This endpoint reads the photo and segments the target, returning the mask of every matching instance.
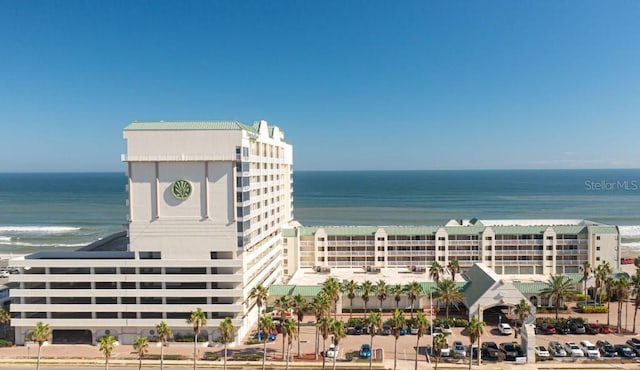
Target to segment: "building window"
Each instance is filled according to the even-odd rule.
[[[376,259],[379,260],[377,261],[384,262],[385,258],[384,256],[380,256]]]
[[[596,250],[599,251],[600,251],[600,246],[596,246]]]
[[[600,261],[600,257],[596,257],[596,261]]]
[[[440,241],[444,241],[447,239],[444,237],[438,237],[438,240]]]
[[[379,241],[383,241],[386,239],[383,237],[378,237],[377,240]]]
[[[596,240],[600,240],[600,236],[596,236]]]
[[[485,240],[490,241],[492,240],[492,237],[491,236],[487,236],[486,238],[485,236]]]
[[[317,240],[319,242],[324,242],[325,240],[325,238],[323,237],[318,237]]]

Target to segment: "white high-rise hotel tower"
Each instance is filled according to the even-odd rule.
[[[153,336],[155,325],[164,319],[175,333],[189,334],[193,330],[186,321],[191,311],[200,308],[207,314],[208,323],[204,333],[213,338],[219,321],[231,316],[241,339],[257,320],[258,313],[253,301],[248,298],[251,289],[258,284],[269,285],[281,277],[281,230],[292,221],[292,148],[279,128],[260,120],[251,126],[235,122],[135,122],[123,129],[128,151],[122,158],[127,165],[128,183],[128,234],[116,235],[77,251],[67,252],[42,252],[11,262],[25,272],[11,278],[18,286],[11,290],[13,319],[18,344],[23,343],[25,334],[40,320],[51,325],[55,342],[80,341],[95,343],[100,336],[107,334],[116,335],[122,343],[131,343],[137,335]]]

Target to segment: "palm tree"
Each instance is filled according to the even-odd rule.
[[[374,286],[372,282],[368,280],[366,280],[362,283],[361,288],[362,293],[361,295],[364,305],[364,312],[365,316],[364,317],[366,321],[367,315],[367,307],[370,297],[374,292]]]
[[[41,348],[44,342],[48,341],[51,336],[51,330],[49,325],[42,322],[38,322],[35,329],[31,332],[29,336],[30,340],[38,343],[37,364],[36,370],[38,370],[40,362]]]
[[[6,324],[9,324],[11,320],[11,313],[4,309],[0,309],[0,322],[3,326],[3,337],[7,338],[7,328]]]
[[[341,339],[346,337],[346,333],[343,322],[338,320],[334,320],[331,327],[331,333],[333,336],[333,341],[335,352],[333,358],[333,370],[337,369],[336,368],[336,360],[339,343]]]
[[[411,302],[411,319],[413,319],[414,305],[415,301],[419,299],[423,292],[423,290],[422,285],[421,285],[416,281],[412,281],[407,285],[407,289],[406,290],[408,294],[408,297]]]
[[[471,369],[472,363],[472,356],[473,352],[472,350],[474,343],[480,339],[483,333],[483,329],[485,324],[484,322],[479,320],[477,316],[474,316],[468,323],[465,328],[465,330],[469,336],[470,341],[469,354],[469,369]],[[480,348],[478,346],[478,352],[480,352]]]
[[[558,320],[558,314],[561,301],[562,302],[569,299],[575,294],[575,288],[570,278],[566,276],[562,275],[550,275],[549,281],[547,282],[547,286],[541,290],[541,295],[555,302],[555,312],[556,320]]]
[[[116,337],[110,335],[108,336],[102,336],[100,339],[99,350],[104,353],[105,359],[105,369],[108,370],[109,368],[109,359],[114,349],[116,341]]]
[[[632,277],[632,282],[633,288],[632,292],[634,299],[634,303],[635,309],[633,321],[633,333],[635,334],[637,333],[636,326],[636,319],[638,311],[638,307],[640,306],[640,270],[635,273],[637,274]]]
[[[189,319],[188,318],[187,323],[192,324],[194,333],[194,340],[193,363],[193,369],[196,370],[197,358],[197,349],[198,335],[202,327],[206,326],[207,322],[206,312],[203,312],[201,308],[197,308],[195,311],[191,311]]]
[[[434,370],[437,370],[439,361],[441,358],[441,350],[448,347],[448,345],[445,333],[439,333],[433,336],[433,338],[432,355],[433,353],[436,357],[436,362]]]
[[[230,317],[226,317],[219,325],[220,340],[224,345],[224,363],[223,368],[226,370],[227,360],[227,353],[228,343],[233,342],[237,329],[234,325]]]
[[[611,277],[607,277],[604,281],[605,291],[606,289],[607,303],[607,326],[610,326],[610,304],[614,294],[615,294],[616,288],[616,281],[615,279]]]
[[[334,319],[338,318],[337,317],[337,304],[340,297],[341,286],[337,279],[333,277],[329,277],[323,284],[323,289],[326,293],[330,300],[334,302]]]
[[[435,290],[433,296],[440,301],[444,302],[445,306],[446,316],[448,319],[449,315],[449,306],[452,304],[457,304],[462,302],[464,297],[460,287],[457,286],[452,280],[448,279],[443,279],[438,282]]]
[[[286,369],[288,370],[289,366],[289,361],[292,344],[294,339],[298,338],[298,333],[296,323],[291,319],[286,319],[283,324],[282,333],[284,337],[288,338],[288,342],[286,360]]]
[[[353,301],[356,296],[357,292],[359,291],[360,287],[354,280],[350,280],[343,284],[342,289],[343,292],[347,293],[347,297],[349,298],[350,302],[350,314],[349,319],[351,320],[352,319],[353,309]]]
[[[161,361],[160,365],[160,369],[162,370],[163,368],[164,351],[164,347],[167,341],[172,335],[172,331],[165,321],[161,321],[156,327],[156,332],[158,337],[160,341],[161,349],[160,361]]]
[[[249,297],[251,299],[255,299],[256,305],[257,305],[259,310],[258,314],[261,315],[262,313],[262,306],[267,302],[268,296],[268,288],[265,287],[261,284],[254,286],[250,292]]]
[[[263,353],[262,370],[265,370],[265,364],[267,351],[266,346],[268,339],[270,333],[276,329],[276,325],[271,315],[267,314],[262,314],[259,319],[259,325],[262,329],[258,332],[263,334]]]
[[[429,322],[423,312],[419,311],[416,316],[415,320],[412,319],[414,327],[417,329],[416,350],[415,357],[414,370],[417,370],[418,360],[419,344],[421,337],[425,335]]]
[[[618,311],[617,328],[617,332],[621,334],[622,324],[622,303],[627,301],[630,292],[631,284],[630,280],[625,276],[623,276],[617,281],[616,286],[616,294],[618,301]]]
[[[373,339],[376,334],[377,330],[382,327],[382,322],[381,313],[372,311],[367,319],[365,319],[365,323],[368,329],[370,336],[370,344],[371,352],[373,353]],[[372,368],[372,361],[373,355],[369,359],[369,370],[373,369]]]
[[[595,272],[596,278],[596,294],[598,294],[598,302],[602,302],[602,298],[600,293],[601,291],[601,287],[605,284],[608,277],[612,272],[612,269],[608,261],[604,261],[597,267]]]
[[[399,308],[399,302],[400,302],[405,291],[403,287],[398,284],[391,287],[389,291],[392,296],[393,296],[396,303],[396,308]]]
[[[321,335],[323,339],[323,360],[322,369],[324,370],[326,365],[325,366],[326,354],[326,341],[331,332],[331,328],[333,324],[333,319],[325,316],[320,319],[316,324],[319,329]]]
[[[584,261],[582,265],[580,266],[580,270],[583,274],[584,288],[583,292],[586,297],[587,293],[587,281],[592,270],[590,263],[588,261]]]
[[[383,302],[387,297],[389,293],[389,288],[384,280],[379,280],[377,284],[375,286],[375,293],[380,302],[380,311],[382,311],[382,308]]]
[[[300,333],[300,325],[304,318],[304,314],[306,309],[310,304],[299,294],[297,294],[293,297],[292,304],[297,320],[297,332]],[[298,334],[298,357],[302,356],[301,355],[300,342],[300,338]]]
[[[142,361],[142,360],[144,356],[148,351],[149,345],[148,338],[145,336],[137,336],[133,344],[133,347],[137,354],[139,359],[139,370],[141,369]]]
[[[252,288],[249,295],[249,299],[254,299],[258,308],[258,316],[262,315],[262,306],[267,303],[268,295],[268,288],[264,287],[261,283]],[[258,321],[258,332],[262,331],[260,324],[260,318]]]
[[[321,292],[320,294],[315,297],[310,305],[315,314],[316,324],[320,321],[321,318],[327,315],[327,314],[330,309],[330,303],[329,299],[325,293]],[[315,353],[314,358],[317,360],[319,349],[319,335],[318,326],[316,325],[315,328]]]
[[[291,303],[290,297],[285,295],[286,296],[282,296],[275,300],[274,305],[274,309],[280,312],[281,318],[282,325],[286,319],[286,314],[292,306],[292,301]],[[282,340],[282,360],[285,360],[285,338],[283,335]]]
[[[532,309],[531,307],[524,298],[520,300],[520,301],[514,308],[514,313],[518,316],[520,324],[520,328],[516,328],[515,334],[515,338],[517,338],[518,332],[521,331],[522,326],[525,318],[532,313]]]
[[[436,284],[440,281],[441,276],[444,272],[444,268],[436,261],[434,261],[429,269],[429,274],[430,276]]]
[[[447,266],[448,269],[451,275],[451,281],[452,279],[455,283],[455,275],[460,273],[461,269],[461,268],[457,259],[454,259],[450,260]]]
[[[398,309],[393,310],[393,315],[390,320],[390,324],[395,338],[394,351],[394,370],[397,368],[397,344],[400,334],[401,329],[405,328],[406,322],[403,312]]]

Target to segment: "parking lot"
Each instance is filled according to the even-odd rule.
[[[576,334],[572,333],[564,334],[545,334],[541,332],[536,335],[536,345],[549,349],[549,342],[557,342],[564,348],[567,342],[574,342],[580,347],[581,341],[588,341],[595,345],[599,341],[607,341],[613,346],[623,344],[633,338],[640,338],[632,334],[599,333],[587,334]],[[418,350],[418,361],[427,361],[427,354],[431,345],[431,335],[425,335],[417,343],[417,336],[408,333],[399,337],[397,347],[397,360],[413,361]],[[351,334],[340,341],[337,353],[337,359],[344,359],[347,353],[357,354],[363,344],[369,344],[371,337],[367,334]],[[498,325],[486,325],[482,338],[482,342],[494,342],[499,348],[501,344],[510,343],[520,343],[520,338],[513,335],[503,335],[498,329]],[[313,322],[305,320],[301,330],[301,352],[307,359],[314,353],[315,329]],[[385,359],[393,358],[395,339],[394,335],[385,335],[381,334],[374,337],[373,342],[374,354],[377,349],[383,349]],[[469,354],[469,338],[462,333],[462,328],[453,327],[448,337],[449,346],[452,347],[452,356],[454,342],[461,341],[467,357]],[[267,344],[269,358],[279,359],[282,352],[282,337],[279,333],[275,340]],[[586,357],[575,358],[570,356],[554,358],[552,353],[549,360],[554,361],[607,361],[603,355],[600,359]],[[606,321],[606,314],[591,314],[586,316],[589,322],[598,323],[601,327]],[[619,362],[623,360],[630,361],[636,361],[636,357],[625,359],[616,354],[614,358]],[[506,359],[503,353],[497,361],[515,361],[515,357]],[[293,344],[292,355],[297,356],[297,343]],[[467,359],[451,359],[447,361],[467,362]],[[346,321],[349,316],[345,315],[339,319]],[[549,317],[554,315],[544,313],[541,317]],[[613,313],[611,317],[612,324],[616,320]],[[640,343],[639,341],[638,358],[640,362]],[[328,349],[331,342],[330,337],[326,344]],[[256,348],[261,349],[262,344],[256,344]],[[492,362],[486,358],[483,362]],[[322,351],[322,343],[319,350]],[[310,316],[305,318],[311,320]]]

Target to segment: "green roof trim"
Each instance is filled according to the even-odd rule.
[[[589,226],[588,229],[590,233],[601,234],[619,234],[619,231],[617,226],[601,225],[603,226]]]
[[[247,125],[237,121],[147,121],[145,122],[134,122],[125,127],[124,131],[158,130],[242,130],[254,133],[258,133],[258,125]]]
[[[295,237],[296,235],[296,230],[295,228],[291,228],[289,229],[283,229],[282,232],[282,236],[285,237]]]

